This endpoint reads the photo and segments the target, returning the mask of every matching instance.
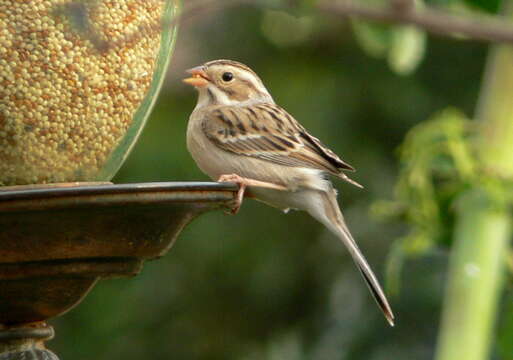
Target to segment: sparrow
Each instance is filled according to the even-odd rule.
[[[257,74],[244,64],[229,60],[214,60],[188,70],[190,77],[182,81],[197,88],[199,95],[197,103],[189,119],[187,131],[187,147],[199,168],[211,178],[221,182],[234,182],[240,186],[232,213],[237,212],[245,195],[282,210],[295,209],[305,211],[325,226],[344,243],[389,324],[394,326],[394,316],[381,286],[346,225],[336,199],[337,193],[326,175],[332,175],[356,186],[362,187],[346,175],[344,171],[354,171],[353,167],[345,162],[310,133],[293,117],[276,103]]]

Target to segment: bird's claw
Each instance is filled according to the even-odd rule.
[[[239,187],[237,194],[234,200],[234,204],[230,210],[226,213],[233,215],[237,214],[240,209],[244,195],[247,185],[245,179],[235,174],[230,174],[228,175],[221,175],[218,180],[218,182],[229,182],[236,183]]]

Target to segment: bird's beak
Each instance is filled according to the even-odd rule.
[[[182,80],[185,83],[191,85],[195,87],[203,87],[207,86],[210,80],[208,76],[205,71],[205,69],[203,66],[200,66],[189,69],[185,71],[193,76],[190,77]]]

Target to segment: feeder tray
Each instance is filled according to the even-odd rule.
[[[115,185],[110,183],[72,183],[48,185],[0,187],[0,278],[0,359],[15,359],[4,355],[21,349],[20,344],[33,344],[32,350],[40,348],[52,355],[41,343],[45,340],[54,335],[43,322],[47,319],[61,315],[79,303],[99,279],[108,277],[133,276],[140,272],[144,261],[161,257],[170,249],[181,230],[198,215],[210,210],[230,207],[233,203],[237,189],[235,184],[174,182],[170,183],[147,183]]]

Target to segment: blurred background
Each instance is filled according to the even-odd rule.
[[[202,216],[184,230],[170,253],[160,260],[148,263],[136,279],[102,280],[78,308],[51,322],[57,329],[57,337],[48,345],[63,359],[196,359],[200,360],[311,359],[322,360],[345,359],[431,359],[434,353],[447,267],[448,250],[435,248],[421,256],[406,261],[402,270],[401,289],[390,297],[397,320],[395,329],[388,326],[342,244],[322,226],[305,214],[297,212],[286,214],[248,199],[237,216],[227,216],[220,211]],[[364,191],[335,180],[340,202],[349,226],[379,278],[385,282],[385,265],[394,241],[407,233],[406,224],[380,222],[371,211],[376,201],[392,199],[398,172],[397,149],[410,128],[448,106],[455,107],[472,117],[478,95],[487,48],[484,44],[431,37],[423,45],[415,71],[395,66],[361,44],[364,31],[355,37],[350,22],[313,11],[288,12],[281,9],[235,6],[205,13],[185,22],[181,27],[163,91],[139,141],[114,181],[118,183],[157,181],[204,181],[208,178],[199,171],[186,149],[185,135],[188,118],[196,103],[197,93],[181,82],[185,70],[210,60],[224,58],[244,62],[259,74],[276,101],[293,115],[308,129],[357,170],[353,178],[365,186]],[[493,357],[498,359],[501,352],[494,343]],[[511,304],[511,286],[503,302]],[[504,309],[504,317],[513,316]]]

